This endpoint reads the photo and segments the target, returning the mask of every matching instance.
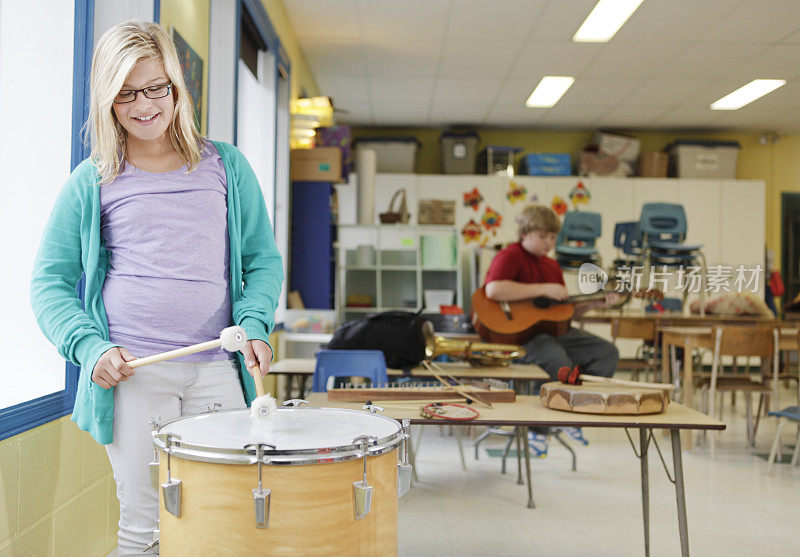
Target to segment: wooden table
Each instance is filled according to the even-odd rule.
[[[631,439],[631,444],[640,463],[642,486],[642,502],[645,554],[649,556],[649,479],[647,454],[650,442],[658,444],[652,430],[665,429],[670,431],[673,461],[674,479],[682,555],[688,556],[689,550],[680,436],[681,430],[722,430],[726,427],[724,423],[674,402],[661,414],[627,416],[615,415],[582,414],[553,410],[543,407],[538,396],[518,396],[514,403],[494,403],[491,409],[479,408],[480,416],[471,422],[458,422],[459,425],[484,426],[515,426],[518,440],[524,450],[528,497],[528,508],[534,508],[530,468],[530,459],[527,432],[529,427],[605,427],[639,429],[639,448],[638,453]],[[424,418],[408,407],[393,409],[387,405],[383,414],[397,420],[408,419],[414,424],[430,424],[441,425],[447,421]],[[310,405],[339,408],[360,409],[362,404],[329,401],[325,393],[314,393],[309,396]]]
[[[673,326],[688,327],[698,326],[705,327],[730,324],[737,325],[777,325],[783,328],[798,328],[798,322],[782,321],[771,317],[748,315],[735,315],[731,316],[707,314],[703,317],[698,314],[684,314],[680,312],[649,313],[635,312],[625,312],[617,310],[591,310],[576,320],[580,323],[610,323],[614,320],[621,319],[633,324],[656,321],[659,327]]]
[[[436,362],[445,372],[461,379],[479,379],[488,378],[509,381],[542,382],[551,380],[549,376],[541,367],[531,364],[511,364],[507,366],[473,366],[464,362]],[[315,358],[288,358],[277,361],[270,366],[270,373],[293,375],[298,375],[304,378],[314,373],[315,365]],[[422,378],[433,378],[433,373],[421,364],[411,369],[410,375],[404,375],[404,370],[388,368],[387,373],[391,378],[406,376]],[[301,397],[304,395],[301,388]]]

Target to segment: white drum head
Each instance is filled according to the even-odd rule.
[[[398,422],[387,417],[352,410],[302,407],[298,408],[279,408],[271,420],[253,420],[249,409],[210,413],[180,418],[165,424],[158,430],[156,444],[163,447],[164,443],[157,439],[165,433],[176,437],[178,446],[192,448],[192,454],[207,448],[211,454],[244,452],[243,448],[247,445],[258,443],[273,445],[276,451],[283,453],[295,451],[326,453],[331,450],[350,448],[357,437],[366,436],[375,438],[377,443],[395,446],[401,441],[401,428]]]

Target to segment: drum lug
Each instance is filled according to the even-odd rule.
[[[271,489],[264,489],[262,483],[262,471],[261,469],[263,458],[264,447],[274,450],[276,446],[264,443],[245,444],[245,450],[255,450],[255,458],[251,459],[251,463],[256,463],[258,468],[258,487],[252,490],[254,501],[255,523],[257,529],[268,529],[270,508],[271,493]]]
[[[408,463],[409,455],[410,433],[409,434],[410,423],[409,419],[402,419],[404,441],[403,446],[403,460],[397,464],[398,471],[397,482],[398,497],[402,497],[410,490],[412,477],[412,466]]]
[[[302,404],[304,404],[308,405],[310,401],[303,399],[291,399],[283,402],[283,405],[286,406],[298,407]]]
[[[159,546],[159,542],[160,530],[161,529],[157,528],[153,531],[153,537],[151,542],[147,544],[144,551],[145,551],[156,548]]]
[[[148,464],[151,483],[154,489],[158,489],[159,485],[159,461],[158,450],[154,447],[154,454],[153,461]],[[152,434],[155,435],[155,433],[158,429],[160,425],[161,416],[155,416],[150,418],[148,422],[152,429]]]
[[[362,405],[362,410],[367,410],[371,413],[377,413],[378,411],[383,412],[384,408],[383,407],[372,404],[368,404],[363,406]]]
[[[170,457],[172,450],[172,442],[180,438],[180,436],[172,434],[164,434],[162,437],[165,444],[165,451],[167,455],[167,481],[161,484],[162,496],[163,494],[165,509],[176,517],[180,517],[181,513],[181,479],[172,479]]]
[[[357,520],[363,518],[370,512],[372,499],[373,487],[367,481],[367,459],[369,455],[369,442],[377,442],[377,438],[369,436],[360,436],[353,440],[354,444],[362,444],[364,453],[363,474],[363,481],[358,481],[353,483],[354,493],[354,515]]]

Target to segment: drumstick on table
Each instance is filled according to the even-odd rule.
[[[562,383],[579,385],[581,381],[596,383],[614,384],[634,387],[672,390],[675,388],[673,384],[640,382],[589,375],[583,373],[576,367],[572,369],[565,366],[559,369],[557,377]]]

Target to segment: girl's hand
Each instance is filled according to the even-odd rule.
[[[265,377],[269,372],[269,367],[273,354],[271,349],[268,344],[263,341],[257,340],[248,340],[246,346],[242,351],[247,369],[254,378],[258,378],[256,374],[260,374],[260,377]]]
[[[135,373],[134,369],[129,366],[127,362],[135,360],[135,356],[131,355],[127,349],[123,347],[113,347],[102,354],[94,368],[92,374],[92,381],[104,389],[107,389],[131,378]]]

